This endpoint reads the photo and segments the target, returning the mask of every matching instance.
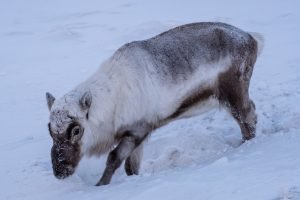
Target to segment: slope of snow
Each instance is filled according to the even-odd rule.
[[[1,1],[0,22],[1,26],[0,33],[0,119],[1,123],[0,144],[0,199],[26,199],[35,200],[46,199],[121,199],[142,200],[153,199],[198,199],[265,200],[300,199],[300,73],[300,30],[299,25],[300,17],[299,8],[300,4],[297,0],[285,1],[257,0],[249,1],[236,0],[228,1],[215,0],[207,1],[186,0],[188,1],[170,0],[159,1],[117,0],[106,3],[94,0],[89,1],[53,0],[42,1],[34,0],[20,1]],[[256,138],[240,146],[241,136],[238,126],[225,111],[215,110],[196,118],[175,122],[154,132],[146,146],[140,176],[127,177],[122,167],[117,171],[110,185],[101,187],[94,187],[104,169],[105,157],[88,159],[83,159],[75,175],[62,181],[53,177],[50,159],[51,140],[47,130],[48,112],[45,100],[45,92],[49,91],[59,97],[92,74],[103,60],[112,54],[120,45],[133,40],[145,39],[177,25],[198,21],[221,21],[233,24],[245,30],[259,32],[265,36],[265,47],[257,62],[251,84],[251,95],[256,104],[259,120]]]

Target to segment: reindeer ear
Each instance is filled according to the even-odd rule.
[[[48,92],[46,94],[46,98],[49,111],[50,111],[53,104],[55,100],[55,97],[51,94]]]
[[[92,101],[92,95],[90,91],[88,91],[84,93],[80,99],[79,103],[82,109],[84,110],[88,110],[90,108]]]

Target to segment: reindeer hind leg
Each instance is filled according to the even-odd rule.
[[[232,67],[229,71],[221,75],[219,81],[219,99],[220,103],[224,106],[238,123],[240,127],[244,140],[249,140],[255,137],[256,128],[257,120],[257,116],[255,112],[255,105],[253,101],[249,97],[248,89],[251,76],[247,76],[250,78],[241,77],[237,69]]]

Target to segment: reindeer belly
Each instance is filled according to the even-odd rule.
[[[219,103],[219,101],[215,97],[214,90],[208,87],[208,88],[195,91],[189,95],[185,95],[181,100],[177,101],[177,104],[172,105],[176,105],[173,109],[172,113],[169,115],[164,119],[162,124],[168,123],[168,122],[179,119],[183,118],[187,118],[199,115],[204,113],[214,108],[218,107]]]
[[[201,101],[195,104],[188,107],[180,114],[177,117],[173,118],[174,120],[183,118],[187,118],[195,116],[200,115],[213,109],[218,107],[219,103],[218,100],[212,97],[209,98]]]

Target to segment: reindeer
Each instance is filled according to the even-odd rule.
[[[96,186],[109,184],[115,171],[125,161],[125,170],[128,175],[138,174],[142,155],[143,143],[152,131],[172,121],[195,116],[217,106],[225,108],[239,124],[244,140],[248,140],[255,137],[257,119],[254,102],[249,97],[249,83],[258,54],[262,51],[263,38],[258,34],[245,32],[238,28],[224,23],[203,22],[183,25],[172,29],[146,40],[130,42],[119,48],[109,59],[104,62],[95,74],[66,94],[61,98],[56,100],[50,93],[45,93],[50,114],[49,131],[53,141],[51,155],[54,175],[58,178],[62,179],[74,173],[76,167],[83,156],[101,155],[110,151],[104,172]]]

